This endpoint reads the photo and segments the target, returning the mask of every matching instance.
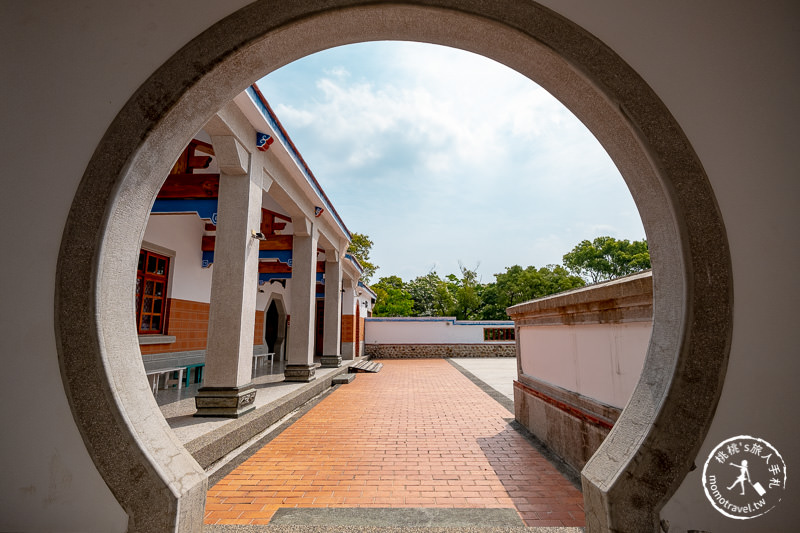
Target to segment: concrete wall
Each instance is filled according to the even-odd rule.
[[[515,357],[516,351],[514,344],[446,344],[439,343],[435,344],[365,344],[365,354],[378,359],[417,359],[458,357],[456,358],[475,357]]]
[[[514,384],[515,418],[577,470],[581,470],[606,437],[629,399],[640,377],[652,331],[652,273],[648,271],[616,280],[547,297],[511,307],[507,311],[515,323],[517,331],[518,379]]]
[[[484,328],[512,328],[514,323],[507,321],[459,321],[452,317],[372,317],[366,319],[365,329],[365,348],[366,354],[376,358],[430,358],[453,357],[515,357],[515,341],[484,341]]]
[[[536,377],[541,380],[621,409],[625,406],[639,379],[652,330],[651,321],[619,324],[594,324],[527,327],[519,328],[519,354],[521,373]]]
[[[484,341],[484,328],[513,328],[513,322],[507,321],[459,321],[452,317],[421,317],[417,318],[407,317],[371,317],[366,320],[366,344],[373,344],[513,344],[513,341]]]
[[[60,373],[54,317],[56,266],[68,212],[91,156],[122,106],[160,65],[197,35],[250,1],[180,0],[143,5],[116,0],[80,3],[4,2],[0,10],[3,74],[3,193],[0,204],[5,219],[0,245],[4,253],[0,315],[0,346],[4,369],[0,376],[0,399],[7,408],[0,411],[0,426],[11,429],[0,436],[0,531],[125,531],[128,519],[96,469],[74,421]],[[544,4],[591,32],[628,63],[659,96],[676,120],[706,172],[724,223],[733,268],[734,326],[723,391],[708,432],[693,461],[700,467],[689,473],[661,513],[675,531],[791,531],[797,522],[798,485],[790,482],[782,504],[762,517],[748,521],[730,520],[713,509],[705,499],[700,481],[702,463],[720,441],[744,433],[765,438],[781,451],[788,465],[800,465],[800,427],[787,421],[787,407],[800,404],[798,345],[800,341],[795,312],[800,293],[795,266],[800,263],[797,158],[795,140],[800,108],[796,93],[800,78],[797,2],[782,0],[767,3],[722,1],[653,3],[630,0],[542,0]]]

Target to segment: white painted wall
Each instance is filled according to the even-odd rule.
[[[205,222],[194,214],[171,215],[157,214],[149,217],[144,237],[145,241],[173,250],[175,254],[170,266],[171,271],[170,276],[169,296],[173,298],[206,303],[210,302],[211,283],[213,267],[202,268],[202,258],[201,245]]]
[[[0,375],[0,459],[0,531],[123,532],[129,520],[94,467],[73,420],[59,370],[53,319],[56,265],[65,220],[86,165],[112,120],[132,94],[168,57],[211,24],[249,1],[241,0],[221,3],[214,0],[160,2],[144,6],[120,0],[106,0],[72,4],[53,2],[0,2],[0,43],[2,68],[0,91],[3,95],[0,135],[3,166],[0,210],[4,217],[4,231],[0,232],[0,250],[14,261],[4,261],[0,283],[0,348],[4,370]]]
[[[275,297],[280,297],[282,301],[287,314],[291,315],[291,280],[287,280],[285,289],[282,284],[275,282],[269,282],[259,285],[259,292],[257,298],[256,309],[266,312],[270,301]]]
[[[4,2],[0,4],[1,61],[3,194],[0,199],[4,223],[0,244],[5,259],[0,278],[0,350],[3,360],[0,387],[0,427],[11,428],[0,435],[0,531],[124,532],[128,520],[92,464],[70,414],[59,371],[53,318],[56,263],[67,213],[89,159],[112,120],[134,91],[171,55],[212,24],[250,1],[180,0],[143,4],[119,0],[91,0],[83,2]],[[796,29],[800,6],[795,0],[774,0],[770,3],[721,0],[698,2],[642,2],[638,0],[541,0],[546,5],[579,24],[610,46],[642,76],[673,113],[707,172],[721,210],[731,248],[734,279],[734,330],[724,391],[710,431],[694,463],[700,466],[717,442],[744,432],[767,439],[780,450],[790,467],[800,464],[800,425],[791,422],[792,409],[800,403],[797,313],[800,215],[796,141],[800,110],[797,88],[800,84],[800,35]],[[797,525],[800,485],[790,482],[784,502],[761,518],[748,521],[731,521],[712,509],[702,493],[699,468],[690,473],[662,513],[676,531],[786,531]]]
[[[519,357],[522,373],[622,409],[632,394],[641,373],[652,329],[652,322],[634,322],[632,323],[521,327],[519,331]]]
[[[515,342],[483,341],[483,328],[513,327],[513,322],[505,321],[458,321],[450,317],[408,318],[382,318],[373,317],[366,319],[365,332],[365,344],[513,344]]]

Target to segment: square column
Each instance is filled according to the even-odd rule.
[[[217,219],[217,231],[212,279],[208,337],[204,374],[204,384],[195,399],[197,411],[194,416],[236,418],[253,409],[256,392],[250,385],[253,351],[253,336],[258,275],[259,240],[252,238],[252,231],[259,229],[261,210],[262,189],[250,167],[250,154],[232,135],[211,138],[221,169]]]
[[[293,220],[294,230],[292,260],[291,295],[291,319],[287,351],[287,363],[284,373],[285,381],[293,381],[308,382],[316,379],[314,360],[314,332],[315,310],[318,231],[309,219]]]
[[[337,251],[326,251],[325,278],[324,319],[323,342],[323,353],[321,361],[323,367],[340,367],[342,363],[341,347],[340,343],[341,339],[342,280],[342,265]]]

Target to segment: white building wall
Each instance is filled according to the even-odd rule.
[[[169,297],[173,298],[206,303],[210,302],[211,283],[213,267],[202,268],[202,258],[201,243],[206,223],[195,214],[184,214],[180,215],[153,215],[149,217],[143,241],[161,246],[174,251],[175,255],[170,265]]]
[[[613,407],[623,408],[632,394],[641,373],[652,329],[652,322],[635,322],[631,323],[521,327],[519,331],[519,358],[522,373],[563,388],[600,401]]]

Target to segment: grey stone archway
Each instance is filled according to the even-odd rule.
[[[129,516],[129,531],[200,531],[207,477],[166,426],[146,385],[133,324],[133,268],[149,208],[176,155],[206,120],[252,81],[293,60],[328,47],[362,41],[398,39],[436,43],[469,50],[497,60],[533,79],[557,97],[591,129],[620,169],[643,218],[653,258],[655,292],[654,329],[642,378],[615,428],[582,472],[588,531],[656,531],[659,511],[687,473],[713,417],[724,379],[732,327],[732,284],[729,252],[722,220],[704,170],[679,125],[648,85],[613,51],[575,24],[528,0],[413,0],[384,3],[354,0],[300,0],[293,2],[254,2],[208,29],[175,54],[144,83],[111,124],[89,164],[76,194],[63,236],[56,282],[56,330],[62,374],[74,417],[97,468]]]

